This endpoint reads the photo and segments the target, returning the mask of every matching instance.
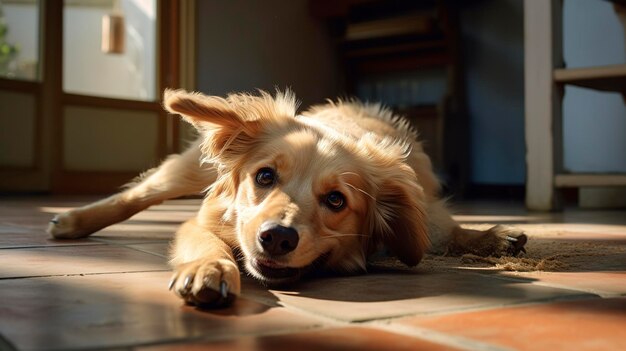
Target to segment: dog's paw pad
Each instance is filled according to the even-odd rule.
[[[203,259],[194,261],[178,266],[169,284],[169,288],[180,297],[188,304],[194,305],[203,308],[218,308],[225,307],[231,304],[240,293],[240,280],[239,271],[235,263],[229,260],[222,259],[214,260]]]
[[[236,295],[232,293],[228,290],[228,286],[226,282],[222,281],[220,285],[220,291],[216,291],[211,288],[201,289],[193,298],[193,304],[199,307],[208,309],[225,307],[230,305],[235,301]]]

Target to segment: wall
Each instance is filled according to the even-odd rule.
[[[567,170],[575,172],[626,172],[626,106],[621,94],[601,92],[575,87],[567,87],[563,105],[564,121],[564,165]],[[606,1],[572,0],[564,0],[564,31],[563,44],[564,56],[567,67],[579,67],[618,64],[626,64],[626,52],[624,42],[624,31],[611,3]]]
[[[269,0],[263,1],[231,0],[229,1],[198,1],[198,39],[197,89],[203,92],[216,95],[224,95],[230,92],[253,91],[257,88],[273,91],[276,86],[280,88],[291,87],[303,102],[303,107],[313,103],[323,102],[325,98],[333,97],[336,93],[337,77],[332,44],[323,24],[312,18],[309,13],[307,0]]]
[[[471,172],[470,181],[477,184],[523,184],[525,180],[524,104],[523,37],[523,2],[519,0],[488,0],[468,2],[461,9],[461,22],[463,53],[466,75],[466,84],[467,104],[470,121],[470,156]]]

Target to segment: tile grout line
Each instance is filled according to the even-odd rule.
[[[133,242],[132,240],[128,240],[131,242],[123,243],[119,243],[114,240],[101,238],[99,237],[91,237],[90,239],[104,244],[117,245],[121,246],[128,245],[150,244],[165,243],[169,243],[171,242],[173,238],[163,239],[145,239],[145,241],[141,241]],[[126,239],[123,236],[122,239]],[[140,240],[142,239],[137,239]]]
[[[276,304],[277,305],[272,306],[265,302],[261,299],[257,299],[244,293],[240,296],[264,305],[268,306],[272,308],[284,308],[285,310],[323,321],[330,324],[337,326],[341,326],[356,325],[357,323],[342,320],[327,316],[328,315],[320,314],[316,313],[310,310],[301,308],[295,305],[286,304],[278,298]]]
[[[99,242],[92,242],[94,243],[89,242],[91,243],[77,244],[70,244],[48,245],[34,245],[18,246],[4,247],[0,247],[0,250],[6,250],[27,249],[37,249],[46,248],[69,247],[73,247],[94,246],[98,246],[106,244],[107,243]]]
[[[626,292],[618,293],[604,293],[596,291],[589,289],[579,288],[567,285],[542,281],[531,281],[530,283],[526,280],[510,276],[495,275],[491,275],[482,273],[474,272],[468,272],[471,274],[497,279],[508,281],[519,282],[539,286],[554,288],[576,292],[590,294],[598,296],[598,297],[607,298],[618,296],[626,294]]]
[[[165,259],[167,262],[168,258],[167,256],[141,249],[140,248],[132,247],[132,245],[138,245],[136,244],[129,244],[127,245],[118,245],[122,247],[123,247],[140,252],[148,254]]]
[[[523,302],[507,304],[489,305],[461,308],[457,308],[449,310],[440,311],[425,313],[417,313],[401,315],[376,319],[363,320],[359,323],[368,324],[366,323],[385,322],[391,322],[395,320],[406,318],[421,317],[427,318],[430,317],[449,316],[457,314],[479,312],[510,308],[519,308],[533,306],[543,305],[547,302],[563,302],[583,300],[594,299],[603,299],[598,296],[574,295],[569,296],[553,297],[541,299],[531,300]]]
[[[97,275],[118,274],[148,273],[165,272],[170,272],[170,270],[156,269],[158,270],[125,271],[101,272],[80,273],[62,274],[39,275],[29,276],[5,277],[0,277],[0,282],[3,281],[24,279],[37,278],[62,277],[87,276]]]
[[[92,238],[95,240],[106,245],[109,245],[118,247],[122,247],[140,252],[152,255],[158,257],[163,258],[167,260],[167,256],[144,250],[132,246],[132,245],[155,244],[170,244],[171,240],[170,239],[166,240],[158,241],[152,241],[133,243],[128,243],[124,244],[112,242],[105,239]]]

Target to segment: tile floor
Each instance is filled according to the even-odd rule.
[[[422,350],[626,350],[626,211],[585,211],[573,209],[560,213],[529,213],[516,203],[464,203],[457,206],[458,220],[468,226],[478,227],[490,224],[510,224],[524,228],[531,237],[526,258],[505,261],[452,257],[428,256],[416,269],[401,268],[388,259],[374,263],[369,274],[349,277],[329,277],[306,281],[285,290],[272,290],[244,277],[244,295],[229,309],[202,311],[182,304],[166,287],[170,273],[166,261],[168,242],[178,223],[193,215],[199,200],[175,200],[153,208],[123,223],[108,228],[85,240],[55,242],[44,233],[47,222],[53,214],[92,200],[85,198],[64,199],[40,197],[0,199],[0,350],[127,350]]]

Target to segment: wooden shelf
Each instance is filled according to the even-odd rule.
[[[554,70],[554,80],[559,83],[568,84],[604,91],[626,93],[626,64],[622,65],[614,65],[594,67],[576,68],[563,68]]]
[[[626,186],[626,174],[559,174],[555,176],[555,186],[559,188],[594,186]]]
[[[352,23],[347,25],[345,36],[345,40],[360,40],[411,34],[427,34],[433,31],[435,27],[435,21],[431,16],[423,15],[412,15],[392,18],[388,18],[358,23]]]
[[[423,55],[435,52],[443,52],[447,50],[447,44],[445,40],[441,39],[436,39],[434,40],[427,40],[416,42],[411,42],[389,45],[381,45],[370,47],[356,48],[352,49],[352,48],[345,49],[346,53],[345,52],[346,57],[351,59],[358,58],[370,58],[374,56],[395,55],[410,53],[415,53],[419,52]]]
[[[438,54],[437,52],[426,56],[411,55],[407,56],[401,56],[386,58],[364,60],[360,60],[352,64],[353,69],[362,74],[380,74],[384,73],[408,71],[422,69],[437,67],[444,67],[453,63],[452,62],[451,56],[444,52]]]

